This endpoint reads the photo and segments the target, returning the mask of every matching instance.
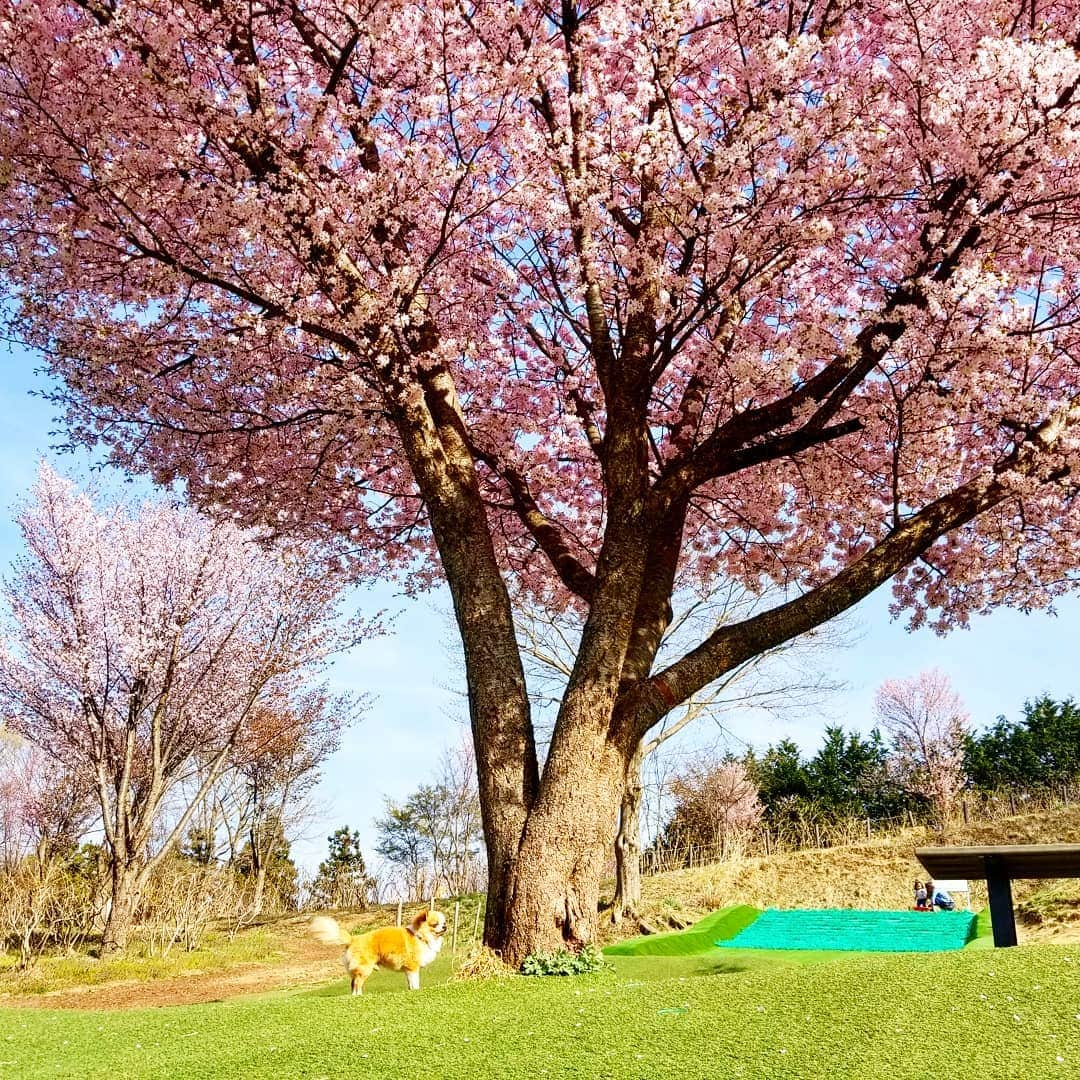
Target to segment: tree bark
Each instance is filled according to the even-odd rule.
[[[528,819],[514,868],[513,891],[506,906],[502,958],[515,967],[531,953],[575,949],[596,939],[600,877],[605,852],[609,851],[626,769],[626,758],[605,739],[582,740],[575,747],[576,753],[565,753],[555,760],[549,755],[539,796]]]
[[[255,870],[255,884],[250,909],[250,915],[254,917],[261,915],[264,903],[267,869],[266,860],[260,860]]]
[[[615,841],[616,880],[612,916],[612,922],[619,924],[624,915],[636,912],[641,900],[641,856],[640,813],[642,798],[641,770],[643,759],[643,743],[639,742],[627,767],[626,779],[621,799],[618,831]]]
[[[131,930],[134,924],[134,918],[140,896],[138,877],[128,869],[114,866],[111,877],[111,891],[109,912],[102,936],[102,954],[126,950]]]
[[[484,943],[499,952],[505,945],[505,912],[526,817],[539,784],[538,765],[525,679],[514,631],[510,599],[500,571],[478,483],[472,450],[464,438],[465,427],[452,381],[443,369],[425,371],[416,382],[407,370],[386,391],[415,480],[421,490],[450,590],[464,653],[471,725],[477,760],[477,776],[488,865],[488,901],[486,909]]]

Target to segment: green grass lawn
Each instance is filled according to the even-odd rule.
[[[618,973],[626,978],[649,979],[718,974],[731,974],[755,971],[767,972],[839,960],[852,954],[837,950],[780,950],[716,948],[715,941],[731,939],[758,917],[760,910],[744,904],[717,910],[685,930],[628,939],[605,948],[604,955]],[[964,950],[992,948],[992,934],[988,908],[976,915],[973,937]]]
[[[737,905],[717,910],[684,930],[633,938],[608,946],[604,950],[605,956],[630,956],[671,957],[711,953],[717,940],[728,940],[755,921],[761,913],[760,909],[747,905]]]
[[[715,941],[731,939],[760,915],[760,910],[747,904],[717,910],[684,930],[629,939],[603,949],[605,958],[617,973],[625,978],[646,980],[759,971],[772,971],[837,959],[845,955],[841,952],[808,950],[796,951],[716,948]]]
[[[695,963],[696,957],[653,957],[652,978],[645,975],[651,958],[615,957],[616,971],[589,977],[497,980],[465,984],[440,984],[450,965],[425,972],[425,990],[408,994],[400,974],[378,973],[364,998],[350,998],[344,977],[319,991],[240,999],[230,1003],[126,1012],[0,1010],[0,1077],[160,1078],[369,1078],[432,1080],[591,1078],[598,1080],[683,1080],[745,1077],[749,1080],[891,1080],[914,1072],[961,1080],[1063,1080],[1080,1074],[1080,947],[1031,946],[1012,950],[969,950],[925,955],[851,954],[827,963],[780,964],[702,977],[672,976],[663,965]]]

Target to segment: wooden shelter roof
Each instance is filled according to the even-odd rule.
[[[986,879],[989,866],[994,873],[1013,879],[1080,877],[1080,844],[1039,844],[1035,845],[1006,845],[951,847],[928,847],[916,849],[915,856],[933,879]]]

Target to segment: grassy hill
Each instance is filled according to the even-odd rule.
[[[937,843],[1074,842],[1080,837],[1080,806],[1055,813],[1032,814],[942,834],[919,829],[857,845],[744,859],[646,877],[642,918],[657,931],[694,924],[715,910],[734,906],[902,908],[910,902],[910,882],[923,874],[913,855],[915,847]],[[0,958],[0,1002],[32,1002],[64,1007],[121,1008],[139,1004],[182,1004],[323,985],[339,978],[344,985],[336,951],[316,945],[307,935],[308,915],[266,919],[231,940],[225,935],[210,936],[205,948],[193,954],[176,951],[166,959],[133,955],[103,961],[84,956],[46,958],[30,973],[15,973],[14,957]],[[1015,893],[1022,943],[1080,941],[1080,879],[1046,883],[1016,883]],[[339,913],[339,920],[352,929],[362,929],[394,922],[397,905],[386,905],[360,913]],[[481,897],[463,898],[460,909],[458,962],[466,954]],[[604,943],[639,934],[638,924],[627,920],[619,927],[601,924]],[[441,957],[438,968],[425,973],[425,986],[448,979],[453,960]],[[377,975],[392,989],[404,981],[396,972]],[[717,958],[709,971],[733,968],[732,958]],[[985,892],[975,888],[974,907],[985,905]],[[698,962],[686,971],[705,971]]]
[[[843,847],[809,850],[736,860],[656,875],[644,878],[642,916],[646,922],[661,929],[695,922],[708,912],[734,904],[788,908],[852,907],[878,909],[902,908],[911,902],[911,882],[926,875],[914,856],[914,848],[939,844],[1076,843],[1080,838],[1080,805],[1061,810],[1013,817],[992,823],[956,827],[944,833],[923,828],[903,830],[894,836]],[[1057,882],[1015,882],[1014,889],[1021,941],[1080,940],[1080,879]],[[636,925],[604,930],[607,941],[638,932]],[[977,909],[986,904],[985,886],[973,882],[972,906]]]

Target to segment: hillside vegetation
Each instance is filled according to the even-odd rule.
[[[921,828],[901,830],[893,836],[853,845],[738,859],[646,877],[643,881],[642,921],[659,929],[690,924],[711,910],[734,904],[747,904],[757,907],[817,907],[902,908],[911,902],[911,882],[926,875],[914,856],[915,848],[943,844],[972,845],[1080,842],[1080,804],[1059,810],[1023,815],[988,823],[954,827],[944,832]],[[1080,879],[1066,879],[1059,882],[1014,882],[1014,898],[1019,916],[1021,941],[1080,939]],[[977,909],[986,903],[985,884],[973,881],[972,906]],[[639,932],[634,924],[608,930],[609,940]]]
[[[754,907],[830,907],[901,908],[909,903],[911,881],[923,874],[912,853],[916,847],[938,843],[997,844],[1080,841],[1080,805],[1063,810],[1022,816],[942,834],[917,828],[862,844],[733,860],[704,867],[675,871],[644,878],[642,921],[657,931],[686,926],[718,908],[745,903]],[[268,919],[240,933],[232,943],[218,935],[212,955],[172,953],[168,961],[136,955],[109,962],[83,957],[46,957],[31,972],[19,974],[0,958],[0,1003],[41,1003],[55,1007],[118,1008],[141,1005],[194,1003],[289,988],[310,987],[343,978],[337,951],[317,945],[307,936],[308,915],[291,915]],[[1014,885],[1021,941],[1080,941],[1080,879],[1055,882],[1019,882]],[[468,953],[481,897],[471,896],[461,900],[457,956],[442,956],[437,967],[425,972],[425,986],[447,979]],[[353,930],[394,923],[397,905],[385,905],[360,912],[337,913],[340,921]],[[639,934],[636,921],[625,921],[618,927],[604,926],[605,942]],[[985,904],[985,888],[976,884],[972,903],[977,909]],[[385,973],[388,988],[404,984],[401,975]],[[421,905],[407,905],[406,917]]]

